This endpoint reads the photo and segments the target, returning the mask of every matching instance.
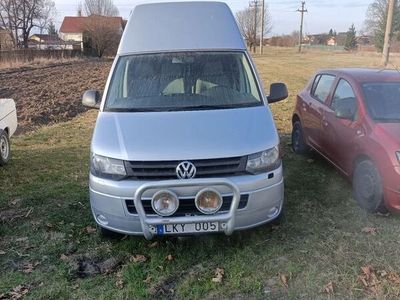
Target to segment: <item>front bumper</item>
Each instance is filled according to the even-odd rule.
[[[114,181],[103,179],[90,175],[90,198],[93,215],[97,223],[102,227],[117,232],[130,235],[143,235],[150,240],[155,234],[153,227],[158,224],[183,224],[201,222],[211,222],[216,221],[221,224],[221,231],[228,235],[234,231],[251,228],[271,221],[280,215],[284,197],[284,189],[282,171],[282,166],[280,168],[268,174],[238,176],[221,179],[212,178],[206,179],[159,181]],[[146,215],[140,199],[151,199],[155,192],[161,189],[170,189],[180,197],[194,197],[204,186],[216,188],[223,196],[234,196],[229,210],[225,212],[212,215],[203,215],[176,217],[162,217],[151,215]],[[126,205],[126,200],[134,200],[137,214],[130,214]],[[238,209],[240,195],[248,195],[247,205],[243,208]]]

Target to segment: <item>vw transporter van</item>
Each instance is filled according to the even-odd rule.
[[[272,84],[269,97],[265,96],[263,88],[234,17],[227,4],[215,2],[181,2],[171,3],[144,4],[135,7],[126,27],[102,97],[98,91],[87,91],[83,97],[83,105],[100,109],[91,144],[90,199],[93,216],[104,233],[114,232],[131,235],[142,235],[148,239],[158,235],[180,235],[219,232],[229,235],[236,230],[248,229],[272,221],[280,216],[284,197],[284,188],[278,135],[268,104],[287,98],[287,87],[281,83]]]

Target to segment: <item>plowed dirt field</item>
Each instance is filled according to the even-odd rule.
[[[80,61],[68,63],[49,65],[42,67],[29,67],[16,69],[0,70],[0,98],[13,98],[16,102],[19,124],[18,133],[30,131],[38,127],[52,123],[69,120],[78,114],[86,110],[81,103],[81,97],[85,90],[92,89],[103,90],[112,62],[111,60],[90,60],[88,61]]]

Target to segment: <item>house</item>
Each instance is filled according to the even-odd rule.
[[[125,23],[122,17],[113,17],[90,15],[92,16],[65,16],[59,31],[59,36],[62,41],[72,43],[70,42],[80,43],[80,48],[83,52],[84,46],[84,34],[88,25],[94,20],[98,20],[100,19],[105,22],[110,26],[115,27],[116,31],[120,32],[121,36],[123,31]]]
[[[337,45],[336,38],[337,37],[332,36],[330,37],[326,40],[326,45],[329,46],[335,46]]]
[[[0,51],[3,50],[8,50],[14,48],[14,44],[11,36],[9,31],[8,30],[1,27],[0,28]]]
[[[63,49],[62,46],[62,41],[58,36],[57,34],[50,35],[48,34],[35,34],[31,36],[30,37],[28,41],[28,47],[32,49],[49,50],[58,50]]]

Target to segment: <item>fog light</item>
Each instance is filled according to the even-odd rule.
[[[270,209],[268,213],[268,217],[271,218],[276,217],[279,212],[279,207],[274,207]]]
[[[215,213],[221,208],[223,200],[219,192],[215,190],[210,188],[208,188],[201,190],[196,196],[195,200],[195,204],[198,210],[203,213],[206,214],[211,214]]]
[[[102,215],[97,215],[97,221],[102,225],[106,225],[104,226],[108,225],[108,221],[106,217]]]
[[[174,214],[177,210],[179,206],[179,200],[176,194],[170,191],[165,190],[157,192],[154,196],[153,196],[151,204],[153,209],[158,215],[163,216],[170,216]]]

